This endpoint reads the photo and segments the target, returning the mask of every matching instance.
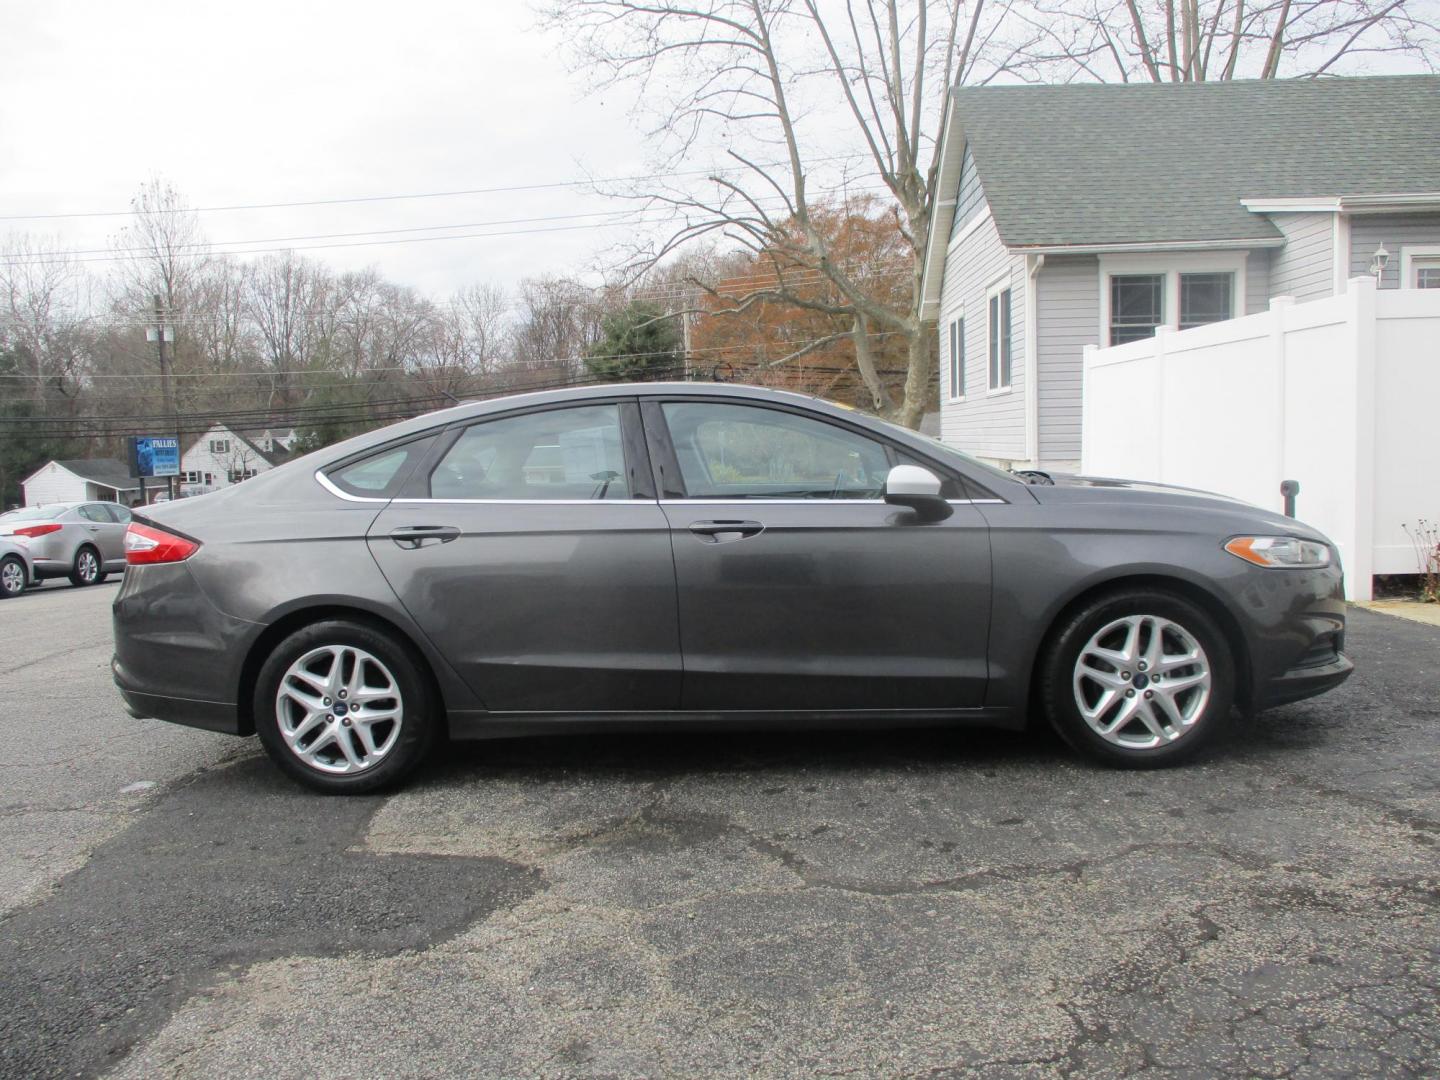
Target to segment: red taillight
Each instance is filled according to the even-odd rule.
[[[160,529],[133,521],[129,526],[124,541],[127,565],[136,565],[179,562],[186,559],[199,549],[199,543]]]
[[[63,525],[57,524],[45,524],[18,528],[13,531],[15,535],[23,536],[29,538],[34,538],[60,531]]]

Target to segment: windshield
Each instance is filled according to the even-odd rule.
[[[984,463],[968,454],[933,437],[900,426],[888,421],[873,418],[885,426],[909,436],[919,436],[926,444],[926,449],[942,459],[950,459],[955,464],[962,464],[987,479],[993,479],[998,482],[1006,482],[1023,486],[1024,482],[1011,473]]]

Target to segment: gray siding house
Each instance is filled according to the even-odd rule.
[[[1308,301],[1344,292],[1351,277],[1379,271],[1380,288],[1440,288],[1440,75],[1325,80],[959,88],[949,94],[940,149],[939,199],[927,242],[922,311],[939,332],[941,438],[986,460],[1018,467],[1074,469],[1080,456],[1083,349],[1150,337],[1158,326],[1189,327],[1262,311],[1277,295]]]

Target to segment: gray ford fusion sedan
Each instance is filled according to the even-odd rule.
[[[631,384],[562,390],[462,405],[354,438],[219,492],[138,512],[126,538],[128,571],[114,605],[114,676],[129,712],[259,739],[282,770],[322,792],[366,792],[401,780],[441,736],[462,739],[664,724],[753,728],[978,723],[1018,729],[1042,714],[1074,748],[1109,764],[1144,767],[1175,763],[1203,748],[1237,715],[1326,691],[1348,677],[1341,568],[1331,543],[1300,522],[1213,494],[1090,478],[1031,485],[908,430],[802,395],[733,385]]]

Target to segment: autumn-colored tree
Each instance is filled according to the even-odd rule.
[[[701,290],[701,313],[694,321],[691,337],[691,370],[719,378],[793,389],[871,407],[871,395],[862,375],[862,362],[895,397],[903,397],[909,345],[904,334],[879,331],[857,338],[850,317],[835,313],[837,287],[828,276],[787,256],[783,244],[751,256],[729,276]],[[810,227],[823,233],[827,246],[846,273],[880,303],[900,314],[907,310],[910,300],[908,273],[912,254],[898,219],[871,195],[811,208]],[[857,341],[869,355],[857,356]]]

